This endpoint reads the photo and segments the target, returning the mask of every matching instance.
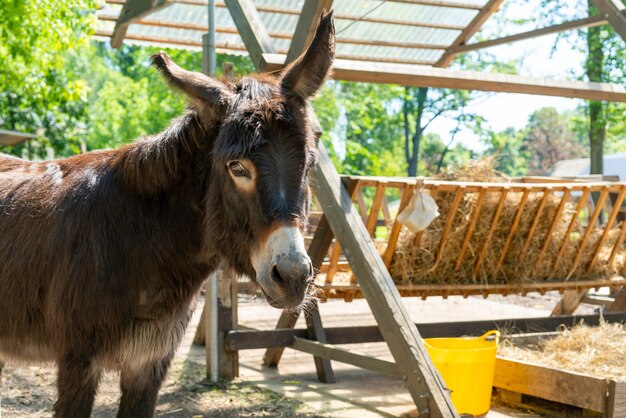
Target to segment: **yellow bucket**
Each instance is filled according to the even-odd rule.
[[[434,364],[441,375],[447,387],[451,392],[451,399],[457,410],[461,414],[483,415],[489,411],[491,398],[497,347],[501,333],[496,330],[492,330],[477,338],[432,338],[424,340],[425,345]],[[495,341],[489,341],[485,339],[491,335],[495,335]]]

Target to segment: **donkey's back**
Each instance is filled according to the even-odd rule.
[[[98,271],[107,251],[99,236],[106,236],[105,220],[102,216],[100,205],[111,193],[106,163],[111,157],[111,152],[102,152],[63,160],[44,162],[30,162],[0,154],[0,272],[0,293],[3,299],[0,305],[0,356],[29,360],[56,360],[62,341],[71,341],[58,334],[68,334],[67,323],[79,326],[78,322],[89,320],[85,308],[97,310],[99,297],[92,293],[103,290],[103,286],[98,284]]]
[[[190,262],[175,252],[175,245],[182,245],[193,257],[193,234],[186,235],[186,247],[175,239],[176,217],[171,214],[176,208],[159,198],[146,198],[125,188],[114,162],[126,151],[122,150],[102,151],[50,162],[30,162],[7,156],[0,156],[0,288],[3,300],[0,304],[0,356],[32,361],[58,360],[59,356],[75,347],[98,354],[103,360],[115,367],[117,352],[132,345],[133,334],[147,333],[137,328],[136,318],[153,319],[187,310],[190,291],[176,290],[183,294],[171,299],[167,294],[166,283],[175,286],[168,276],[179,276],[183,264],[187,275],[203,277],[203,266]],[[152,329],[152,339],[160,327]]]

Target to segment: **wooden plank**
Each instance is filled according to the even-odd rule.
[[[127,0],[124,4],[120,13],[116,21],[115,27],[111,35],[111,46],[118,49],[121,45],[128,29],[129,25],[135,21],[165,7],[170,5],[172,1],[164,0]]]
[[[489,17],[498,10],[503,0],[488,0],[482,8],[468,25],[455,40],[448,49],[434,65],[436,67],[448,67],[456,55],[456,53],[451,49],[464,44],[479,30]]]
[[[386,187],[386,183],[379,183],[376,188],[376,190],[366,223],[366,228],[370,235],[373,237],[377,224],[379,212],[383,202],[385,195]],[[350,278],[350,283],[356,283],[356,277],[353,273]],[[359,194],[362,196],[362,193]]]
[[[377,372],[389,376],[402,378],[403,374],[394,363],[350,352],[346,350],[334,347],[330,345],[297,337],[294,337],[290,348],[311,354],[329,360],[333,360],[352,365],[361,368]]]
[[[392,279],[356,210],[349,195],[342,185],[340,178],[324,146],[320,142],[320,157],[317,165],[312,174],[312,186],[322,206],[335,235],[339,241],[366,297],[376,320],[396,362],[406,373],[406,385],[420,413],[434,417],[458,417],[444,384],[430,359],[417,330],[413,325]]]
[[[341,254],[341,244],[336,240],[331,249],[331,253],[329,257],[329,263],[326,275],[326,283],[331,283],[335,274],[338,270],[338,261]],[[346,187],[350,195],[351,199],[360,194],[361,190],[360,181],[350,181],[347,186],[344,182],[344,187]],[[361,213],[362,218],[365,214]],[[364,207],[360,205],[360,209]]]
[[[455,271],[459,268],[462,262],[466,250],[468,246],[475,228],[478,218],[479,217],[487,190],[485,187],[479,193],[478,199],[476,203],[470,223],[468,227],[460,250],[455,264]]]
[[[262,71],[267,66],[263,55],[267,53],[272,54],[276,52],[273,46],[272,41],[267,30],[264,25],[252,0],[223,0],[228,9],[233,20],[244,43],[251,59],[256,67],[257,71]]]
[[[227,350],[226,346],[225,337],[227,332],[237,327],[237,283],[236,276],[229,272],[222,270],[217,271],[218,283],[218,345],[219,375],[220,379],[227,380],[232,380],[239,376],[239,363],[238,352]]]
[[[308,340],[314,340],[321,344],[327,343],[327,339],[324,328],[323,328],[317,302],[314,302],[314,305],[310,311],[305,312],[305,315],[307,327]],[[336,381],[332,367],[329,359],[325,357],[317,355],[314,355],[314,359],[318,380],[324,383],[333,383]]]
[[[626,323],[626,311],[616,313],[604,313],[602,317],[598,314],[577,316],[571,315],[566,315],[554,317],[530,318],[512,318],[492,320],[426,323],[419,323],[415,324],[422,338],[436,338],[470,336],[479,336],[492,329],[505,329],[512,333],[526,333],[553,332],[564,326],[569,328],[583,321],[588,326],[597,326],[602,320],[611,323]],[[293,337],[307,338],[307,329],[290,329],[283,328],[271,330],[233,330],[227,333],[226,346],[228,350],[236,350],[255,349],[271,347],[287,347],[291,344]],[[337,345],[344,344],[358,344],[378,342],[384,341],[378,326],[348,326],[344,327],[325,327],[326,336],[329,344]]]
[[[477,275],[489,248],[491,240],[499,221],[509,190],[504,188],[500,193],[500,198],[497,205],[496,211],[493,216],[491,225],[481,251],[477,260],[474,267],[474,274]]]
[[[255,348],[267,348],[267,349],[264,355],[263,362],[267,367],[277,367],[283,354],[285,345],[275,344],[277,345],[263,345]],[[281,315],[276,326],[276,330],[270,332],[275,332],[281,330],[287,330],[291,331],[294,327],[299,317],[300,312],[296,312],[284,310]],[[308,336],[306,330],[304,336]]]
[[[411,49],[445,50],[446,45],[415,42],[400,42],[371,39],[350,38],[339,36],[335,39],[337,44],[348,44],[391,47]],[[159,19],[140,19],[133,22],[133,24],[139,25],[170,28],[177,29],[185,29],[206,32],[209,27],[205,24],[178,22],[170,22]],[[117,21],[118,14],[108,13],[97,13],[97,19],[103,21]],[[293,36],[289,33],[269,31],[270,37],[274,39],[281,39],[292,40]],[[215,28],[216,33],[234,34],[238,34],[237,28],[220,26]],[[410,26],[437,27],[444,26],[442,25],[423,23],[411,24]],[[259,12],[263,11],[264,7],[260,5],[255,6]],[[341,19],[341,14],[335,14],[336,19]]]
[[[560,260],[564,252],[565,248],[569,245],[570,237],[575,225],[579,222],[578,217],[580,212],[583,208],[588,197],[590,193],[590,189],[585,188],[581,197],[580,197],[567,229],[563,237],[563,240],[560,246],[559,251],[555,260],[552,267],[551,274],[554,274],[559,265]]]
[[[605,225],[604,230],[595,250],[594,254],[587,269],[587,272],[591,272],[594,266],[598,256],[605,242],[609,232],[613,227],[613,225],[620,211],[623,202],[626,195],[626,188],[619,192],[619,194],[616,201],[620,203],[614,205]]]
[[[469,295],[512,294],[518,294],[525,295],[530,292],[537,292],[544,293],[548,291],[555,291],[580,290],[604,287],[619,288],[624,286],[625,280],[599,279],[597,280],[563,281],[553,282],[548,281],[508,284],[474,284],[458,285],[436,284],[432,285],[426,284],[397,284],[396,287],[402,296],[421,296],[425,298],[429,296],[456,295],[461,295],[465,297]],[[343,293],[354,293],[353,297],[358,297],[361,290],[360,286],[356,284],[325,284],[320,287],[327,292],[327,297],[343,297]]]
[[[383,256],[383,261],[385,266],[389,266],[392,260],[401,229],[403,225],[398,221],[397,214],[389,235],[387,246]],[[402,193],[402,195],[398,209],[399,214],[409,203],[415,189],[415,185],[406,185]]]
[[[597,8],[608,21],[615,31],[617,33],[621,36],[624,41],[626,41],[626,16],[624,12],[626,8],[620,0],[593,0],[593,2]]]
[[[589,100],[626,102],[626,87],[616,84],[563,80],[540,79],[514,75],[467,71],[399,64],[370,62],[366,63],[338,59],[334,61],[333,79],[340,80],[402,85],[407,86],[445,88],[541,95],[549,96],[579,98]],[[264,57],[268,64],[267,71],[280,69],[283,65],[286,56],[275,54],[265,54]]]
[[[455,47],[451,47],[450,51],[455,54],[463,53],[510,43],[561,32],[588,27],[599,26],[609,23],[603,16],[597,15],[581,19],[570,21],[555,25],[494,39],[470,44],[462,44]]]
[[[527,251],[529,246],[533,239],[536,228],[542,217],[542,213],[548,199],[552,194],[551,188],[547,188],[542,190],[543,194],[533,222],[529,230],[526,240],[522,249],[519,255],[520,260],[522,260]]]
[[[412,4],[419,5],[423,5],[436,7],[447,8],[456,8],[472,10],[480,10],[481,6],[475,3],[468,3],[450,0],[387,0],[391,2]]]
[[[615,296],[614,302],[608,307],[607,311],[613,313],[622,312],[626,312],[626,288],[623,287]]]
[[[438,270],[439,264],[443,256],[444,251],[447,241],[447,237],[453,224],[459,206],[465,192],[465,188],[462,186],[456,189],[455,196],[450,210],[448,214],[448,218],[444,227],[440,240],[434,264],[432,268],[435,273]]]
[[[330,11],[334,0],[305,0],[302,9],[287,55],[285,63],[290,63],[296,60],[306,49],[312,40],[323,11]]]
[[[561,214],[570,198],[570,191],[568,188],[563,194],[561,200],[551,223],[548,231],[545,237],[544,243],[536,261],[534,270],[536,270],[541,264],[546,251],[548,246],[551,241],[552,235],[561,217]]]
[[[573,372],[560,370],[545,366],[540,366],[520,361],[514,361],[497,357],[494,378],[494,386],[515,392],[596,411],[606,411],[606,405],[607,383],[605,379]]]
[[[621,418],[626,417],[626,380],[623,379],[618,381],[614,380],[609,380],[609,390],[607,402],[606,418]]]
[[[580,241],[578,252],[576,256],[568,277],[571,276],[577,267],[584,252],[585,246],[588,239],[595,227],[595,224],[599,217],[602,210],[607,197],[608,197],[608,189],[603,189],[597,201],[596,206],[589,220],[583,236]]]
[[[547,187],[552,187],[554,191],[563,191],[569,188],[573,191],[582,191],[586,189],[593,191],[600,191],[607,186],[613,192],[619,192],[626,184],[626,182],[590,181],[579,181],[569,180],[565,182],[553,181],[526,182],[520,180],[509,183],[479,182],[437,180],[429,178],[420,179],[420,181],[426,189],[438,188],[441,191],[455,191],[458,187],[463,186],[470,192],[480,191],[481,188],[488,187],[491,191],[495,191],[507,188],[515,192],[527,190],[540,190]],[[365,186],[374,186],[381,181],[386,181],[389,187],[403,187],[406,185],[415,185],[419,182],[416,178],[406,177],[382,176],[368,176],[344,175],[341,179],[349,179],[354,181],[358,181]]]
[[[500,271],[499,270],[508,252],[508,250],[518,226],[526,204],[529,194],[529,190],[525,190],[522,195],[520,201],[519,206],[509,232],[507,239],[503,248],[496,267],[496,271]]]
[[[551,313],[551,316],[566,315],[573,314],[587,294],[589,290],[571,290],[565,291],[558,303],[556,304]]]

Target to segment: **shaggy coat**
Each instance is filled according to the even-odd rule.
[[[193,299],[205,278],[223,261],[239,274],[246,274],[258,283],[272,306],[291,309],[302,302],[313,274],[300,234],[306,223],[308,200],[308,171],[315,163],[317,143],[307,119],[306,100],[318,90],[328,73],[334,54],[334,29],[331,14],[324,16],[309,50],[277,78],[257,76],[244,78],[234,85],[225,85],[201,74],[182,70],[162,52],[151,59],[172,87],[188,96],[190,109],[162,132],[114,150],[96,151],[56,161],[30,162],[0,154],[0,369],[3,361],[55,361],[58,366],[58,399],[54,406],[56,417],[89,417],[102,369],[120,370],[122,394],[118,417],[154,417],[158,391],[190,317]]]

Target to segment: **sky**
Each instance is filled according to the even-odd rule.
[[[485,50],[500,60],[521,59],[521,65],[518,70],[520,75],[543,78],[560,79],[574,79],[576,74],[581,71],[584,55],[574,49],[565,41],[560,42],[556,50],[552,51],[557,35],[550,35],[486,49]],[[473,112],[485,117],[490,127],[498,132],[508,127],[521,128],[526,125],[529,116],[533,111],[550,105],[560,111],[573,110],[583,102],[577,99],[505,93],[490,93],[480,97],[468,107]],[[540,0],[515,1],[506,11],[507,15],[516,19],[531,16],[539,9]],[[449,138],[449,133],[455,126],[455,122],[448,118],[443,117],[433,122],[427,131],[439,134],[443,138]],[[485,148],[477,136],[469,132],[458,133],[456,143],[460,142],[471,149],[479,151]],[[534,27],[511,28],[509,33],[499,33],[496,37],[502,36],[533,29]],[[484,27],[485,32],[496,31],[497,22],[493,20],[486,23]]]

